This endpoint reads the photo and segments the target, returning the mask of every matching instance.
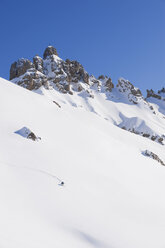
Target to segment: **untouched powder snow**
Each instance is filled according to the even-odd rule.
[[[1,115],[0,128],[0,240],[0,247],[7,248],[52,248],[56,247],[61,248],[73,247],[86,248],[165,248],[164,232],[165,228],[165,199],[164,195],[165,183],[165,167],[149,157],[142,155],[142,151],[148,150],[156,154],[165,162],[164,146],[145,138],[123,130],[113,124],[114,120],[118,125],[121,121],[120,112],[128,118],[146,116],[145,107],[141,107],[141,111],[136,107],[117,102],[106,101],[104,107],[100,102],[104,95],[95,95],[95,106],[90,101],[74,95],[74,103],[70,96],[44,90],[39,94],[29,91],[3,79],[0,79],[0,111]],[[35,133],[39,134],[43,138],[39,143],[29,139],[25,139],[14,133],[23,127],[27,127]],[[150,123],[156,126],[157,120],[155,115]],[[58,185],[61,180],[65,182],[64,186]],[[60,104],[61,108],[54,104],[53,100]],[[159,125],[163,130],[163,120]]]

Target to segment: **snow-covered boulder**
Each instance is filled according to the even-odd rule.
[[[15,133],[20,135],[25,138],[30,139],[34,140],[32,141],[37,141],[41,139],[41,138],[36,136],[29,128],[25,127],[24,127],[20,129],[15,132]]]

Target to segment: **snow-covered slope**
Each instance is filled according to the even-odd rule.
[[[85,93],[63,94],[54,90],[47,90],[43,87],[39,88],[40,95],[0,78],[0,111],[1,115],[0,128],[0,236],[0,247],[7,248],[52,248],[56,247],[61,248],[72,247],[93,248],[161,248],[165,246],[164,232],[165,228],[165,201],[164,197],[165,181],[165,168],[161,164],[149,157],[143,155],[145,150],[150,151],[159,156],[161,160],[165,161],[164,146],[143,137],[124,130],[118,127],[122,121],[130,119],[132,124],[138,123],[139,128],[143,125],[150,125],[151,129],[160,132],[164,132],[164,120],[159,113],[150,115],[148,104],[143,102],[136,104],[123,102],[123,94],[115,88],[109,95],[102,92],[94,92],[94,98],[87,98]],[[42,140],[34,141],[16,133],[24,127],[35,133]],[[59,185],[61,180],[65,182],[64,186]],[[140,121],[145,119],[145,123]]]

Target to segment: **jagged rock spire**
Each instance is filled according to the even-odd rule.
[[[45,50],[43,56],[44,60],[45,59],[49,56],[51,55],[55,55],[58,56],[57,51],[53,46],[48,46]]]

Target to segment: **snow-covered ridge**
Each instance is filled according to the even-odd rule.
[[[164,127],[165,125],[165,103],[163,96],[165,94],[165,90],[163,88],[159,93],[159,97],[153,99],[163,99],[159,105],[159,108],[155,102],[150,101],[151,97],[155,97],[156,94],[152,91],[147,91],[147,98],[145,99],[140,90],[127,80],[121,77],[115,87],[110,77],[101,75],[97,78],[88,74],[80,63],[76,61],[72,61],[68,59],[65,61],[59,57],[55,48],[49,45],[45,50],[42,58],[37,55],[33,58],[33,63],[26,59],[19,60],[11,65],[10,74],[10,78],[14,84],[15,83],[23,87],[41,94],[46,95],[48,99],[51,99],[56,102],[67,102],[73,106],[80,107],[80,106],[89,111],[93,112],[119,127],[157,142],[164,145],[165,131]]]

